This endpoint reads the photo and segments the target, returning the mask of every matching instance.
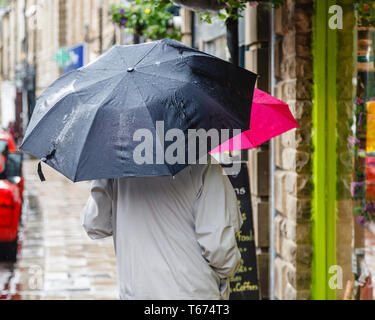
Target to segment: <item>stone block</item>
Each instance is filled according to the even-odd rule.
[[[354,206],[353,208],[353,203],[352,199],[345,199],[347,200],[343,200],[337,201],[337,219],[341,221],[345,221],[349,223],[353,222],[352,221],[353,215]]]
[[[291,130],[281,135],[281,139],[283,147],[287,148],[291,148],[299,150],[304,148],[311,147],[311,129],[310,124],[308,125]]]
[[[282,150],[283,152],[282,140],[280,136],[279,136],[274,139],[274,149],[275,165],[280,168],[282,168]]]
[[[281,169],[293,171],[295,171],[298,173],[309,173],[310,171],[311,157],[311,152],[297,150],[293,148],[283,148],[282,153],[282,158]]]
[[[282,48],[283,52],[283,56],[286,57],[291,56],[295,56],[296,52],[295,50],[296,46],[296,40],[295,33],[293,32],[288,32],[283,38]]]
[[[297,269],[298,267],[299,266],[304,267],[311,268],[312,262],[312,246],[310,242],[309,244],[305,244],[297,245],[296,248],[296,257]]]
[[[296,270],[294,266],[290,264],[286,271],[287,272],[286,277],[287,275],[287,282],[293,286],[295,289],[296,287]]]
[[[300,57],[304,57],[309,58],[312,56],[311,51],[311,46],[312,36],[309,32],[308,34],[298,33],[295,38],[295,43],[296,43],[295,47],[296,55]]]
[[[296,289],[291,286],[291,284],[287,283],[285,291],[285,300],[296,300],[297,294],[297,293]]]
[[[307,174],[298,174],[292,171],[289,171],[285,176],[285,188],[288,193],[296,197],[301,196],[310,196],[312,187],[311,184],[311,176]]]
[[[274,29],[276,34],[281,36],[284,35],[283,24],[283,13],[282,11],[283,9],[284,8],[280,7],[276,9],[274,15]]]
[[[296,61],[295,56],[288,56],[283,59],[280,64],[280,72],[281,76],[284,80],[288,80],[296,78]]]
[[[297,291],[301,291],[310,289],[311,287],[311,269],[299,265],[297,269],[296,270],[296,276],[295,274],[296,280],[296,286]]]
[[[244,15],[245,19],[245,44],[248,45],[255,43],[258,39],[257,32],[257,8],[255,7],[249,6],[251,5],[247,3]]]
[[[302,126],[304,126],[311,123],[312,102],[308,100],[299,100],[288,104],[291,112],[298,123]]]
[[[301,198],[293,196],[294,195],[287,194],[286,205],[286,209],[287,217],[293,221],[305,221],[310,219],[311,217],[311,199],[307,198]]]
[[[284,300],[285,298],[285,289],[287,284],[287,280],[286,273],[287,265],[285,261],[284,261],[279,257],[275,259],[274,268],[274,278],[275,276],[274,293],[275,297],[280,300]]]
[[[297,246],[295,242],[285,237],[284,238],[282,242],[281,255],[281,256],[285,261],[290,263],[294,265],[296,263],[297,251]],[[285,222],[285,228],[286,226],[286,220]]]
[[[286,171],[282,170],[277,170],[275,173],[274,179],[275,195],[275,206],[276,210],[284,215],[286,215],[287,207],[287,203],[286,198],[287,200],[287,195],[285,187],[285,181],[287,173]]]
[[[278,255],[282,255],[283,245],[284,245],[285,225],[285,220],[281,215],[277,215],[274,220],[274,244],[275,250]]]
[[[295,20],[296,32],[301,33],[309,33],[313,30],[312,29],[311,12],[305,10],[307,9],[304,8],[296,7],[295,12]]]
[[[297,293],[297,300],[310,300],[311,296],[311,291],[309,290],[298,290]]]

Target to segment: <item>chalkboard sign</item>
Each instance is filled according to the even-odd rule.
[[[240,172],[238,175],[229,177],[237,195],[238,202],[242,213],[243,223],[241,230],[237,235],[237,240],[239,249],[241,252],[241,264],[237,273],[231,280],[230,284],[231,288],[230,300],[259,300],[260,295],[259,288],[257,268],[256,251],[254,237],[254,232],[249,179],[248,171],[246,163],[242,163]]]

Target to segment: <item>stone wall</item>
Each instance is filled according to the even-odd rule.
[[[352,178],[353,159],[347,147],[348,138],[352,135],[351,127],[353,123],[353,102],[355,94],[355,88],[351,79],[356,76],[356,71],[354,63],[355,58],[353,54],[356,50],[355,45],[354,32],[356,21],[353,11],[353,2],[350,0],[339,0],[338,4],[342,6],[344,14],[344,29],[338,31],[338,47],[339,45],[337,64],[337,107],[338,113],[337,129],[338,133],[337,138],[337,151],[338,155],[337,162],[337,218],[336,247],[337,251],[336,260],[337,265],[341,267],[343,272],[342,287],[337,290],[337,299],[343,299],[345,288],[348,280],[353,280],[351,260],[353,247],[353,236],[354,230],[353,207],[354,207],[350,191],[350,185]]]
[[[38,7],[38,11],[37,47],[35,51],[36,55],[37,73],[37,96],[61,74],[62,70],[58,67],[57,63],[53,58],[61,47],[70,47],[87,42],[87,62],[91,62],[101,54],[100,49],[104,52],[110,48],[114,43],[119,43],[119,31],[112,23],[107,13],[111,4],[119,1],[115,0],[113,2],[103,1],[103,5],[102,16],[100,16],[100,0],[51,0],[42,6]],[[102,48],[100,48],[100,28],[99,24],[102,20]],[[33,30],[29,29],[29,39],[33,38]]]
[[[277,74],[280,80],[275,88],[276,96],[289,104],[290,108],[300,127],[275,139],[275,164],[277,168],[275,176],[275,206],[277,213],[275,220],[274,237],[274,244],[277,255],[274,268],[275,276],[275,298],[280,299],[306,299],[310,298],[312,250],[311,235],[312,226],[310,217],[311,201],[311,153],[312,65],[311,46],[313,2],[309,0],[287,0],[285,5],[281,8],[276,10],[275,19],[275,30],[279,38],[276,47]]]
[[[251,201],[252,205],[255,243],[257,254],[258,272],[260,287],[260,291],[262,299],[269,299],[269,232],[270,228],[269,223],[269,181],[270,177],[269,150],[269,143],[266,143],[248,152],[248,168],[250,183]],[[257,82],[257,88],[269,92],[270,85],[269,72],[270,61],[269,46],[270,41],[269,18],[269,12],[264,10],[258,10],[248,4],[245,13],[245,44],[247,48],[245,52],[245,68],[259,75]]]

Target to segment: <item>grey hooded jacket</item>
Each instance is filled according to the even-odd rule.
[[[91,195],[81,217],[83,226],[93,240],[113,235],[116,255],[121,299],[190,300],[216,300],[229,298],[229,278],[234,275],[240,263],[241,256],[236,243],[236,235],[242,224],[241,214],[238,208],[237,199],[228,177],[223,174],[220,165],[210,164],[206,165],[193,165],[186,168],[175,177],[129,178],[93,181],[91,189]]]

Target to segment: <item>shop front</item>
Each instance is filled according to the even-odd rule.
[[[373,168],[375,147],[375,126],[372,122],[375,112],[375,76],[374,57],[375,33],[372,25],[375,7],[368,1],[331,0],[285,1],[283,6],[275,10],[263,11],[261,7],[248,5],[240,29],[240,48],[242,65],[259,74],[258,87],[273,94],[288,104],[300,127],[279,137],[249,153],[248,160],[254,239],[260,295],[261,299],[371,299],[370,288],[371,274],[375,272],[373,224],[375,172]],[[221,42],[225,34],[218,34],[220,28],[214,27],[211,40],[206,36],[211,29],[194,20],[186,29],[189,33],[186,38],[202,50],[224,57],[225,47]]]

